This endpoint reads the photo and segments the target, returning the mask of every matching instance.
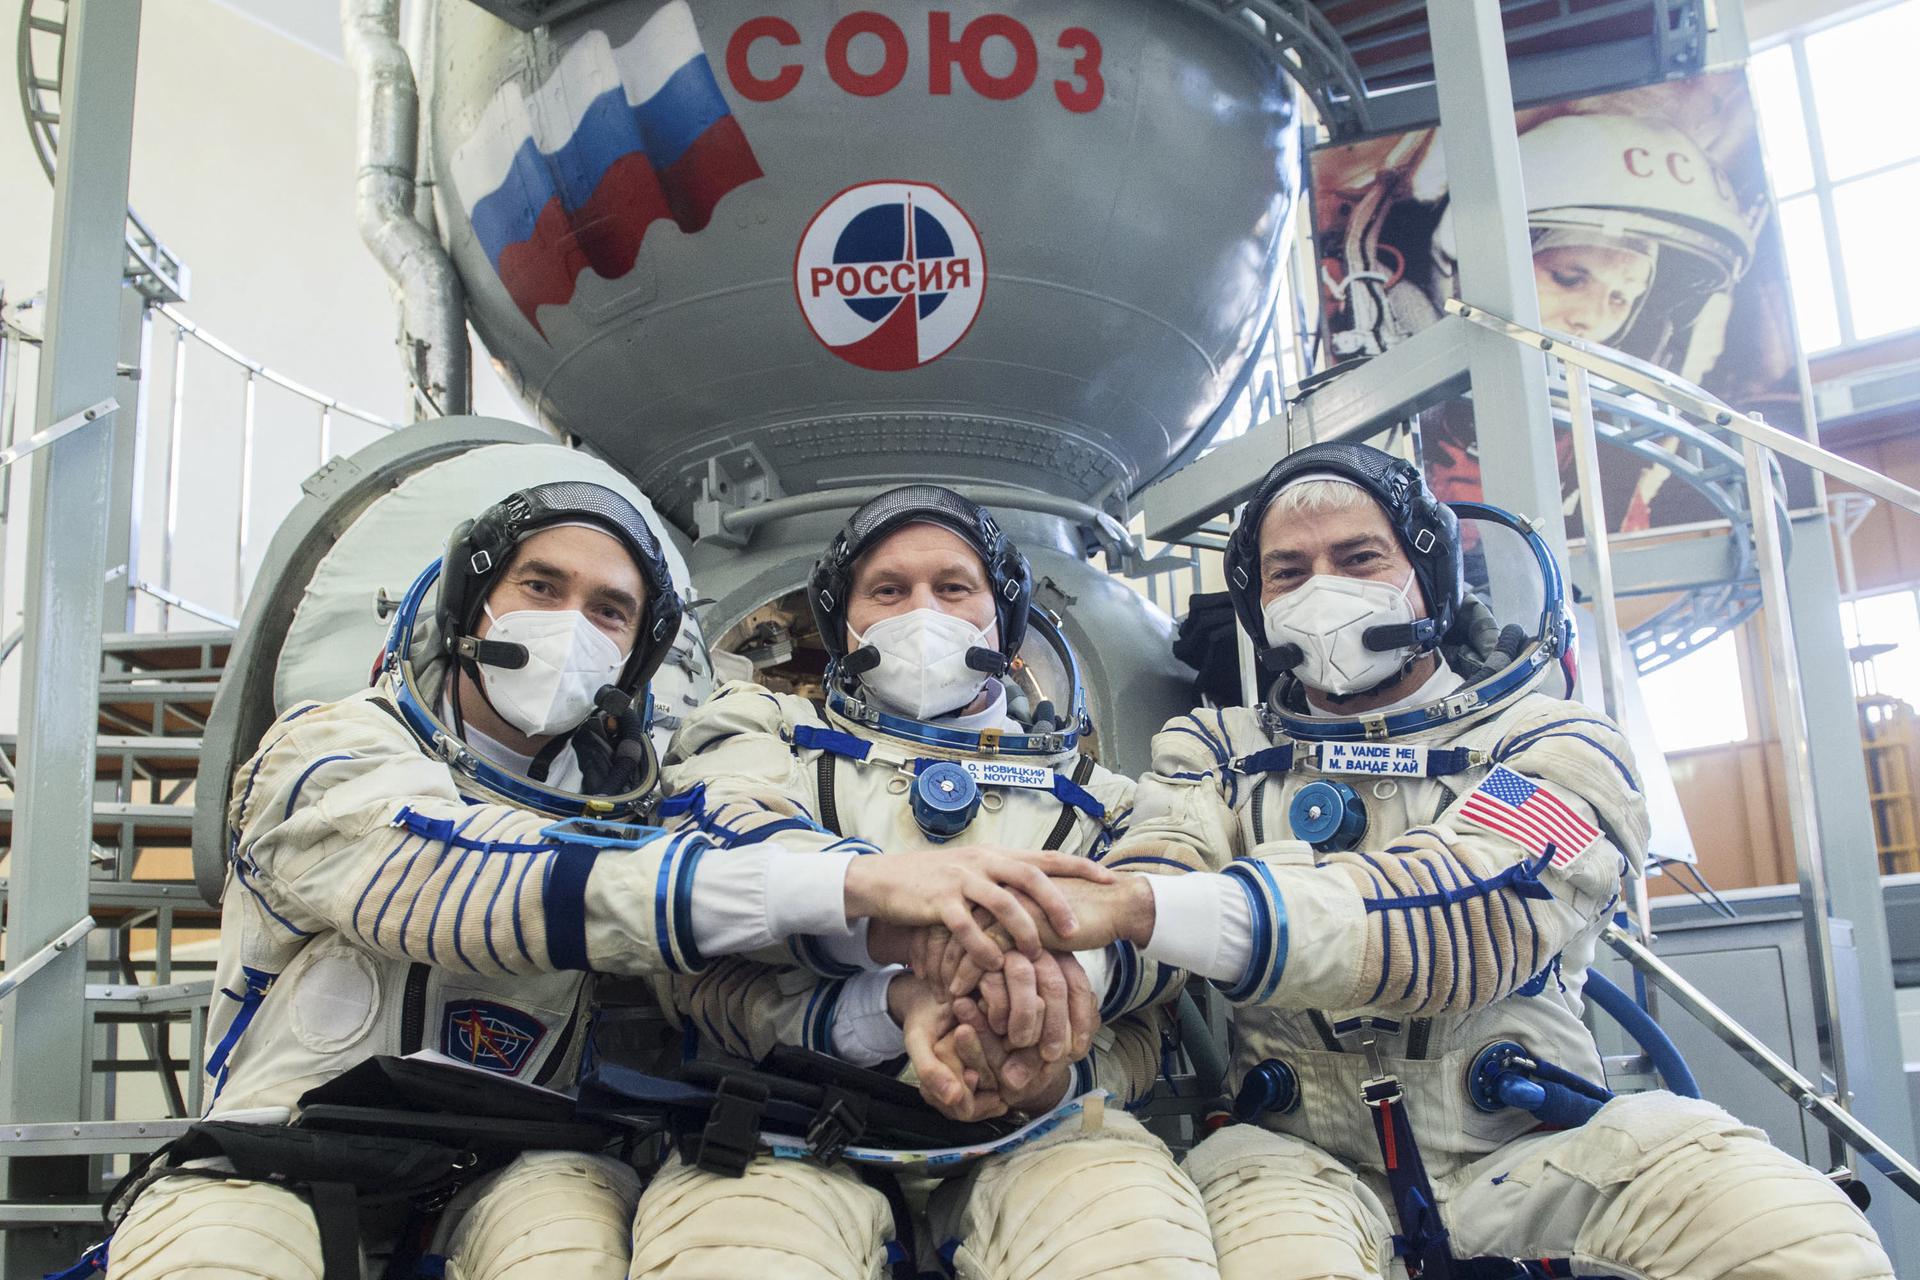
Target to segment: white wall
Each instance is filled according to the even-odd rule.
[[[354,90],[347,67],[317,43],[295,39],[212,0],[146,0],[140,52],[130,200],[149,225],[191,267],[192,295],[183,312],[260,363],[323,392],[392,419],[405,416],[405,383],[393,344],[395,314],[383,274],[359,242],[353,214]],[[242,378],[236,369],[196,347],[189,354],[179,528],[172,582],[179,593],[225,611],[233,610]],[[35,160],[9,84],[0,104],[0,279],[12,299],[44,287],[50,248],[52,193]],[[250,526],[250,569],[298,495],[298,483],[317,466],[317,415],[311,407],[263,383],[258,393],[255,491]],[[142,575],[157,582],[160,571],[160,514],[172,353],[168,325],[155,329]],[[15,476],[0,631],[10,631],[20,615],[26,524],[25,467]],[[526,420],[480,352],[475,351],[476,412]],[[376,431],[335,415],[334,447],[343,453],[368,442]],[[310,26],[338,9],[336,0],[277,0]],[[13,723],[18,663],[0,669],[0,726]],[[0,18],[8,38],[17,28],[19,0],[6,0]],[[20,399],[22,433],[30,429],[31,387]],[[142,604],[142,626],[156,625],[157,609]]]
[[[1827,24],[1854,11],[1869,9],[1884,4],[1887,0],[1745,0],[1745,16],[1749,41],[1756,45],[1773,38],[1807,26]]]

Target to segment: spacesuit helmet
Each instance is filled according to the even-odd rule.
[[[987,675],[1003,674],[1024,642],[1032,594],[1031,570],[1026,559],[987,509],[951,489],[928,483],[895,488],[865,503],[848,518],[810,574],[806,593],[821,641],[841,680],[857,680],[859,663],[848,664],[847,619],[855,566],[861,557],[889,535],[911,524],[926,523],[945,528],[962,539],[981,559],[993,597],[998,631],[998,650],[973,659]]]
[[[655,810],[660,792],[658,762],[647,732],[651,706],[646,684],[668,655],[681,628],[683,609],[657,535],[631,503],[614,491],[588,482],[562,481],[518,491],[455,527],[444,554],[424,567],[399,603],[375,674],[386,674],[400,718],[424,745],[480,791],[530,809],[563,817],[590,816],[640,820]],[[555,729],[549,751],[572,745],[581,775],[579,791],[559,787],[480,755],[468,745],[457,699],[426,678],[434,670],[444,682],[456,671],[469,676],[492,702],[481,667],[512,671],[528,662],[529,651],[498,624],[484,637],[475,634],[492,593],[521,545],[543,530],[576,524],[607,533],[628,552],[647,590],[632,649],[620,663],[583,717]]]
[[[1298,480],[1316,477],[1340,479],[1358,487],[1381,508],[1410,564],[1427,607],[1427,617],[1409,621],[1392,635],[1369,636],[1368,648],[1381,650],[1406,648],[1416,655],[1433,651],[1451,636],[1464,591],[1460,537],[1454,512],[1434,496],[1416,466],[1376,448],[1349,442],[1324,442],[1298,450],[1274,465],[1249,499],[1230,536],[1223,560],[1227,587],[1236,615],[1269,666],[1290,670],[1304,656],[1269,643],[1262,599],[1260,529],[1267,510],[1280,493]]]
[[[829,710],[884,733],[920,744],[964,751],[978,749],[982,732],[992,732],[998,753],[1048,755],[1071,749],[1085,729],[1085,701],[1077,661],[1057,620],[1033,603],[1030,564],[987,509],[948,488],[913,484],[884,493],[856,510],[830,544],[809,578],[807,593],[816,628],[829,657],[825,695]],[[975,690],[997,677],[1007,696],[1007,715],[1028,732],[969,731],[942,722],[951,711],[929,705],[916,714],[878,687],[882,655],[877,644],[864,642],[883,625],[875,622],[849,651],[850,613],[857,564],[891,535],[914,524],[930,524],[955,534],[980,560],[991,597],[996,637],[940,660],[943,669],[963,660]],[[955,634],[981,630],[963,622]]]
[[[1532,254],[1540,289],[1543,326],[1658,362],[1672,357],[1668,346],[1691,328],[1709,299],[1739,282],[1753,259],[1762,206],[1743,207],[1725,171],[1688,134],[1664,121],[1635,115],[1574,113],[1550,118],[1519,135]],[[1616,305],[1603,315],[1556,300],[1555,277],[1600,277],[1592,294],[1615,295]],[[1440,282],[1458,274],[1451,202],[1432,232],[1431,253]],[[1455,284],[1445,283],[1438,293],[1458,292]]]
[[[1558,568],[1532,523],[1487,503],[1440,503],[1412,464],[1366,445],[1332,441],[1302,449],[1279,462],[1256,489],[1229,538],[1224,562],[1229,596],[1263,663],[1282,672],[1269,709],[1278,729],[1298,738],[1356,738],[1417,731],[1497,706],[1533,688],[1559,660],[1571,694],[1571,625]],[[1341,575],[1310,578],[1269,600],[1263,600],[1261,530],[1278,497],[1297,484],[1318,478],[1355,488],[1379,508],[1410,567],[1406,581],[1349,579]],[[1309,716],[1304,687],[1319,689],[1336,708],[1342,697],[1390,688],[1422,656],[1435,653],[1464,683],[1431,706],[1414,707],[1384,718],[1361,712],[1345,718],[1322,709]],[[1320,594],[1309,619],[1295,604]],[[1413,604],[1415,585],[1426,616]]]
[[[503,574],[518,547],[537,532],[564,525],[584,524],[609,534],[625,548],[639,570],[648,593],[635,644],[614,684],[631,698],[637,698],[668,655],[679,632],[684,609],[659,540],[640,512],[624,497],[610,488],[584,481],[557,481],[514,492],[454,529],[442,560],[439,594],[435,613],[443,654],[470,667],[487,642],[475,635],[488,596]]]
[[[1661,358],[1673,335],[1690,327],[1709,298],[1739,282],[1753,258],[1756,234],[1753,218],[1743,209],[1726,174],[1689,135],[1663,121],[1621,114],[1574,114],[1550,118],[1519,137],[1536,273],[1552,258],[1571,264],[1584,258],[1628,264],[1630,307],[1582,336],[1651,360]],[[1571,328],[1543,313],[1546,328]],[[1551,311],[1547,286],[1543,282],[1543,312]]]

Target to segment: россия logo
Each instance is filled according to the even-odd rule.
[[[834,196],[812,219],[802,236],[795,259],[795,288],[802,313],[817,338],[839,357],[859,367],[877,371],[908,371],[935,360],[962,340],[980,310],[988,270],[978,231],[957,204],[930,183],[879,181],[859,184]]]

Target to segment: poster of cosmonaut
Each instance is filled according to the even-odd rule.
[[[1737,70],[1524,109],[1516,117],[1542,327],[1609,346],[1684,376],[1735,407],[1797,434],[1806,432],[1788,282],[1745,71]],[[1313,214],[1327,343],[1334,362],[1375,355],[1439,319],[1445,299],[1456,296],[1455,215],[1437,128],[1321,148],[1312,157]],[[1719,515],[1707,499],[1664,467],[1605,444],[1600,450],[1609,530],[1631,532],[1713,520]],[[1480,497],[1477,443],[1469,403],[1456,402],[1422,417],[1422,450],[1435,489],[1453,501]],[[1569,518],[1577,511],[1570,438],[1557,432]],[[1790,498],[1797,508],[1812,501],[1806,475],[1789,469]]]

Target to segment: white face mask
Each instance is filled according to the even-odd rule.
[[[995,649],[989,636],[962,618],[931,608],[920,608],[876,622],[863,633],[851,633],[854,649],[869,645],[880,653],[880,663],[859,678],[868,695],[898,713],[923,721],[954,712],[972,702],[986,682],[986,674],[965,665],[968,651],[973,648]]]
[[[615,682],[627,658],[612,639],[577,610],[519,610],[497,617],[483,605],[493,624],[485,639],[522,645],[527,649],[527,664],[516,669],[479,664],[487,698],[504,719],[531,737],[543,737],[571,730],[585,721],[594,708],[594,696],[601,687]]]
[[[1269,646],[1297,645],[1304,657],[1292,672],[1309,687],[1333,695],[1345,695],[1374,687],[1397,673],[1411,649],[1369,650],[1363,642],[1364,633],[1373,626],[1413,623],[1415,615],[1410,595],[1415,579],[1411,569],[1406,583],[1399,587],[1376,581],[1333,575],[1316,575],[1297,588],[1272,600],[1262,612]]]

